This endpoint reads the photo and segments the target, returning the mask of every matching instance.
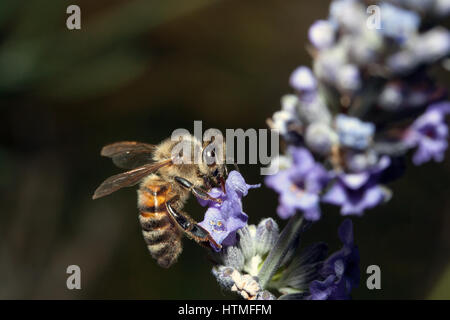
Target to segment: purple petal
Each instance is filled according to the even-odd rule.
[[[322,198],[323,202],[328,203],[336,205],[341,205],[345,202],[347,198],[345,190],[345,188],[339,181],[334,184]]]
[[[293,160],[293,164],[297,167],[301,168],[305,171],[309,170],[310,168],[314,166],[315,162],[313,157],[312,155],[306,148],[290,147],[289,152],[292,156]]]
[[[341,210],[341,215],[361,215],[365,209],[372,208],[382,202],[385,198],[385,194],[380,187],[376,185],[372,187],[364,190],[362,194],[355,197],[350,198],[350,201],[345,202]]]
[[[221,189],[215,188],[211,190],[209,194],[214,197],[222,199],[222,203],[218,203],[214,201],[206,201],[199,199],[200,204],[209,207],[205,214],[204,220],[198,224],[207,230],[216,242],[225,246],[233,245],[236,241],[236,231],[247,225],[248,216],[242,210],[242,197],[247,195],[249,189],[258,187],[259,185],[247,185],[241,174],[236,171],[231,171],[225,183],[226,193],[223,193]],[[218,249],[211,244],[216,251]]]
[[[367,172],[362,172],[364,173],[346,174],[341,176],[340,178],[345,185],[349,188],[355,190],[360,188],[367,182],[371,175]]]
[[[286,205],[281,203],[277,208],[277,214],[283,219],[287,219],[294,215],[296,212],[296,211],[295,207],[286,206]]]
[[[347,218],[343,221],[339,227],[338,232],[338,234],[339,238],[344,245],[353,245],[353,225],[351,220]]]
[[[310,221],[317,221],[320,219],[321,215],[321,213],[319,205],[316,205],[310,209],[304,211],[304,218]]]
[[[279,193],[284,192],[291,183],[290,180],[290,171],[286,170],[283,170],[273,175],[267,176],[265,179],[265,184]]]
[[[233,191],[235,191],[242,197],[247,195],[249,189],[256,188],[260,187],[260,184],[252,185],[247,184],[242,176],[239,172],[234,170],[230,172],[226,181],[226,189],[227,193]]]
[[[208,193],[211,197],[218,198],[222,199],[223,201],[224,197],[223,192],[218,188],[212,188]],[[216,206],[218,205],[217,202],[210,200],[205,200],[197,197],[197,200],[201,206],[205,207],[206,206]]]

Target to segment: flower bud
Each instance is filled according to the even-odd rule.
[[[235,270],[235,269],[232,268],[227,266],[224,266],[220,265],[222,266],[217,266],[212,269],[212,272],[220,286],[225,289],[231,290],[231,288],[234,284],[234,282],[231,276]]]
[[[398,85],[391,84],[387,84],[382,91],[378,99],[378,104],[379,102],[380,107],[387,111],[394,111],[398,109],[402,105],[403,101],[403,95],[401,89],[402,88]]]
[[[243,228],[238,231],[239,239],[239,243],[240,249],[241,249],[245,259],[249,260],[250,259],[256,254],[256,249],[254,240],[255,238],[256,232],[256,228],[254,225],[250,225]]]
[[[375,126],[371,123],[363,122],[357,118],[341,114],[336,117],[336,127],[338,132],[340,143],[345,146],[356,149],[361,150],[368,148],[372,140],[375,130]]]
[[[414,12],[403,9],[388,3],[381,3],[380,7],[381,15],[381,28],[379,29],[384,35],[389,37],[400,43],[402,43],[409,36],[417,32],[420,23],[420,19],[419,15]]]
[[[224,265],[231,267],[238,270],[241,270],[244,264],[244,256],[241,250],[238,248],[234,246],[229,246],[224,250],[223,259]]]
[[[306,124],[310,124],[316,122],[331,123],[331,114],[324,101],[323,98],[316,94],[313,100],[309,101],[305,101],[299,105],[298,112],[302,123]]]
[[[338,143],[339,141],[338,135],[336,133],[328,124],[316,122],[308,126],[305,137],[305,141],[308,147],[313,151],[317,153],[322,155],[326,155],[330,153],[332,146]]]
[[[340,67],[337,72],[337,85],[341,90],[348,91],[355,91],[360,88],[361,84],[360,74],[358,69],[355,65],[347,64]]]
[[[431,63],[437,60],[449,55],[450,51],[450,32],[446,29],[442,27],[437,27],[424,33],[414,40],[413,45],[413,50],[419,61],[423,63]]]
[[[256,232],[256,236],[255,240],[256,244],[256,251],[259,255],[263,256],[271,250],[279,236],[279,229],[277,223],[271,218],[266,218],[261,221],[258,226]]]
[[[378,161],[378,156],[374,150],[370,150],[367,152],[348,152],[345,159],[348,169],[353,172],[360,172],[368,169],[376,165]]]
[[[295,69],[290,78],[290,85],[296,90],[302,93],[303,92],[310,92],[315,90],[317,86],[317,83],[315,78],[311,70],[307,67],[302,66]]]
[[[276,298],[273,294],[266,290],[262,291],[260,291],[256,296],[256,300],[276,300]]]
[[[335,40],[335,26],[331,22],[324,20],[318,20],[311,26],[308,33],[309,39],[314,46],[318,49],[324,49],[332,46]]]

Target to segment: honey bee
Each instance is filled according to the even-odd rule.
[[[161,267],[167,268],[175,263],[182,250],[182,238],[183,234],[205,246],[210,243],[218,248],[222,247],[215,242],[210,233],[199,225],[188,215],[181,210],[192,192],[199,199],[215,201],[221,203],[220,199],[211,197],[208,193],[212,187],[221,187],[224,192],[224,178],[228,173],[224,161],[218,161],[215,148],[211,148],[211,142],[203,144],[192,135],[187,135],[182,138],[184,143],[188,143],[193,151],[200,150],[202,155],[201,160],[196,162],[179,161],[181,157],[186,157],[181,152],[180,156],[173,156],[174,147],[181,141],[165,140],[158,145],[129,141],[113,143],[102,148],[101,155],[112,159],[113,163],[118,167],[131,170],[111,177],[104,181],[97,189],[92,198],[97,199],[110,194],[124,187],[134,186],[139,183],[138,198],[139,220],[141,225],[144,238],[151,255]],[[213,160],[203,161],[206,155]]]

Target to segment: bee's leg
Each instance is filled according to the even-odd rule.
[[[191,222],[189,218],[188,218],[183,214],[178,211],[174,208],[173,203],[179,200],[178,196],[173,197],[170,201],[166,202],[166,208],[168,212],[175,222],[186,232],[190,231],[192,228],[194,223]]]
[[[192,229],[191,229],[189,233],[193,236],[199,239],[203,242],[209,241],[210,243],[218,249],[220,249],[223,247],[215,241],[209,232],[199,225],[198,224],[194,224]]]
[[[189,181],[181,177],[177,176],[173,179],[178,183],[185,188],[190,190],[195,196],[204,200],[211,200],[220,203],[222,202],[222,200],[218,198],[211,197],[206,191],[201,188],[195,186]]]
[[[170,215],[173,219],[181,228],[187,235],[195,240],[200,243],[209,242],[213,244],[216,248],[220,249],[221,245],[216,242],[212,237],[209,232],[199,225],[194,221],[175,209],[172,204],[174,201],[179,200],[177,196],[170,201],[166,203],[166,208]]]

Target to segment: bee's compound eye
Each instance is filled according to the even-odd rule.
[[[213,173],[213,176],[216,177],[218,176],[219,172],[218,168],[217,170],[216,168]]]
[[[210,150],[205,150],[204,157],[206,162],[208,166],[211,166],[215,165],[216,161],[216,155],[214,149]]]

